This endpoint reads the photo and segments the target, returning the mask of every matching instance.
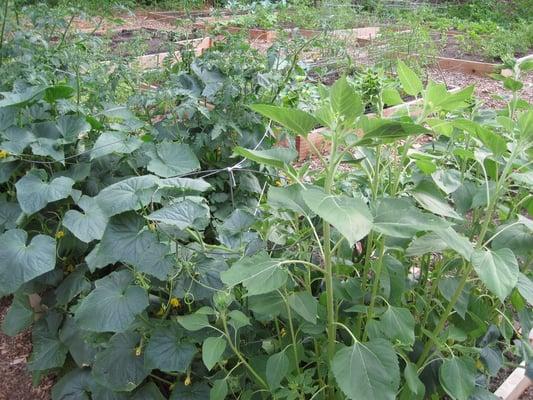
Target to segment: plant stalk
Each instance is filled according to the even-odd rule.
[[[2,66],[3,60],[3,51],[2,53],[3,47],[3,42],[5,30],[6,23],[7,19],[8,7],[9,0],[5,0],[4,8],[4,12],[1,30],[0,33],[0,66]]]

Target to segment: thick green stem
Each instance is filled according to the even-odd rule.
[[[293,353],[294,355],[297,368],[298,375],[301,375],[301,369],[299,365],[299,359],[297,347],[296,336],[293,323],[292,320],[292,313],[286,297],[286,292],[284,296],[283,294],[283,298],[285,305],[286,309],[288,318],[290,334],[291,334],[291,338],[293,346]]]
[[[5,29],[7,19],[8,7],[9,0],[5,0],[4,11],[2,25],[0,33],[0,66],[2,65],[3,61],[3,52],[2,52]]]
[[[227,325],[226,316],[222,314],[221,318],[224,330],[225,335],[228,343],[230,347],[234,353],[245,366],[254,377],[264,388],[268,389],[268,385],[266,383],[262,378],[251,366],[245,359],[241,353],[237,348],[231,339]]]
[[[447,321],[449,316],[462,293],[472,269],[472,265],[469,263],[465,263],[463,267],[460,271],[462,277],[454,293],[440,319],[437,325],[433,331],[430,339],[426,343],[423,351],[417,363],[418,370],[425,362],[431,350],[431,347],[433,343],[433,339],[431,338],[436,338],[440,334],[444,327]]]
[[[327,329],[328,343],[327,347],[328,361],[330,364],[335,354],[336,332],[336,317],[334,301],[333,274],[331,242],[331,232],[329,223],[323,219],[323,241],[324,263],[324,276],[326,289],[327,307]],[[326,194],[330,194],[332,189],[335,170],[335,162],[337,146],[335,134],[331,145],[330,162],[326,172],[326,176],[324,186],[324,190]],[[334,393],[332,382],[333,378],[330,373],[328,379],[329,392],[328,397],[333,399]]]
[[[384,243],[385,242],[381,241],[380,250],[380,256],[376,264],[375,276],[372,288],[371,298],[369,307],[367,317],[368,318],[363,337],[363,341],[365,341],[367,337],[368,331],[367,333],[368,322],[372,320],[374,311],[375,303],[378,293],[379,285],[381,277],[382,269],[383,265]]]

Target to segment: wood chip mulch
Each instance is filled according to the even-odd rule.
[[[38,387],[32,386],[32,379],[30,374],[25,367],[31,351],[31,332],[27,330],[14,337],[10,337],[0,332],[0,400],[47,400],[51,399],[51,388],[54,383],[53,378],[44,378]],[[3,321],[11,302],[10,298],[4,298],[0,300],[0,324]]]

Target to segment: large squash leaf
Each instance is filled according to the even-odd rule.
[[[123,332],[131,325],[137,315],[141,313],[148,305],[148,295],[145,289],[138,286],[134,285],[134,276],[127,270],[119,270],[95,282],[96,288],[86,297],[81,302],[75,313],[75,318],[81,329],[98,332]]]
[[[54,269],[56,260],[56,243],[54,239],[45,235],[37,235],[28,243],[28,235],[24,230],[14,229],[6,232],[0,236],[0,294],[8,294],[13,293],[23,284],[41,275]]]

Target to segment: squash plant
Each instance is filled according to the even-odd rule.
[[[454,94],[432,81],[426,86],[401,62],[397,70],[404,92],[423,99],[423,107],[389,118],[365,116],[359,96],[343,77],[328,90],[321,89],[321,104],[313,113],[266,104],[251,105],[252,110],[271,119],[264,129],[274,125],[304,137],[320,124],[331,146],[329,155],[316,154],[323,168],[294,167],[295,150],[256,145],[235,147],[233,175],[253,171],[259,182],[273,185],[257,194],[261,200],[233,207],[227,216],[213,213],[210,176],[228,172],[227,168],[206,171],[189,142],[156,128],[127,107],[96,101],[98,86],[81,86],[77,74],[45,74],[30,82],[31,72],[15,79],[18,56],[9,52],[4,61],[14,79],[0,100],[0,296],[12,296],[12,303],[1,328],[11,336],[31,326],[33,349],[28,365],[37,382],[44,373],[57,373],[52,399],[343,399],[439,398],[446,394],[453,399],[490,398],[485,384],[503,365],[502,351],[511,351],[530,362],[531,348],[523,338],[531,327],[531,181],[532,107],[518,97],[520,67],[502,82],[513,92],[507,108],[496,113],[479,110],[472,100],[472,87]],[[31,307],[28,294],[40,294],[40,307]]]

